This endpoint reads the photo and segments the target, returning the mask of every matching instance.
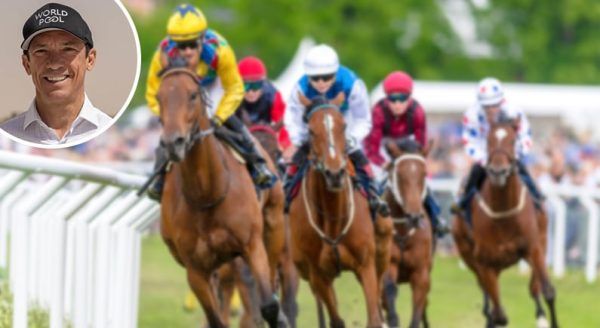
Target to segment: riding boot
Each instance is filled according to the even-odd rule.
[[[223,124],[228,128],[233,131],[238,133],[240,137],[238,140],[242,147],[245,151],[241,154],[251,168],[251,175],[256,186],[260,189],[267,189],[271,188],[277,179],[276,175],[271,172],[268,167],[265,160],[259,152],[250,133],[245,125],[236,116],[232,116]]]
[[[469,204],[472,198],[475,194],[482,186],[486,176],[486,172],[484,167],[481,164],[477,163],[472,166],[466,184],[464,188],[463,193],[458,202],[451,205],[451,212],[457,214],[467,210]]]
[[[161,201],[162,192],[165,178],[166,170],[162,169],[156,176],[152,182],[147,189],[147,193],[148,197],[159,202]],[[168,160],[168,155],[166,149],[159,145],[155,151],[155,161],[153,171],[154,172],[165,166],[165,165]]]
[[[356,171],[358,180],[359,182],[367,193],[368,200],[371,211],[372,214],[378,213],[383,216],[390,216],[390,210],[386,202],[382,200],[376,186],[370,164],[363,152],[359,148],[351,151],[348,155],[354,166]]]
[[[288,164],[285,173],[283,180],[283,185],[285,196],[285,202],[284,211],[286,214],[289,213],[289,207],[293,198],[293,189],[297,184],[298,176],[298,171],[303,168],[307,159],[309,151],[309,146],[307,142],[299,147],[294,154],[292,158],[292,163]]]
[[[519,175],[525,184],[532,195],[537,206],[543,203],[545,197],[539,189],[536,184],[534,180],[531,176],[527,168],[521,161],[517,160],[517,166]]]
[[[424,206],[427,213],[430,219],[432,225],[432,229],[434,233],[438,238],[442,238],[445,234],[449,232],[449,229],[445,221],[440,217],[441,209],[438,204],[429,188],[427,188],[426,195],[424,201]]]

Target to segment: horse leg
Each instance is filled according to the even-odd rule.
[[[323,308],[323,304],[319,298],[317,296],[316,301],[318,318],[319,328],[326,328],[325,319],[325,314]]]
[[[428,301],[426,301],[424,306],[422,319],[423,325],[424,328],[429,328],[429,323],[428,319],[427,312]]]
[[[256,285],[249,268],[241,258],[239,258],[234,261],[236,268],[235,273],[235,282],[243,307],[244,311],[240,319],[240,328],[253,328],[262,325],[263,321],[260,314],[260,310],[257,306],[260,302]]]
[[[367,305],[368,317],[368,323],[367,327],[371,328],[382,327],[382,320],[378,301],[380,293],[379,292],[378,280],[376,276],[375,261],[371,261],[358,270],[357,274],[363,289]]]
[[[281,258],[279,270],[281,285],[281,291],[282,307],[291,328],[296,328],[296,318],[298,314],[298,306],[296,300],[299,284],[299,279],[298,274],[291,259],[291,255],[288,248],[282,255]]]
[[[382,295],[384,308],[387,314],[387,324],[392,328],[399,327],[399,318],[395,306],[397,295],[398,288],[396,284],[397,278],[397,265],[392,264],[384,275],[383,280],[383,291]]]
[[[410,281],[412,292],[412,297],[413,309],[410,327],[413,328],[418,328],[425,312],[425,309],[427,301],[427,296],[429,292],[430,288],[430,279],[428,269],[424,269],[419,271],[415,272],[411,275]]]
[[[283,203],[274,205],[268,203],[263,211],[263,216],[265,221],[264,230],[264,241],[270,268],[271,268],[271,282],[273,290],[276,290],[276,280],[278,263],[284,250],[285,244],[285,229],[283,213]]]
[[[225,326],[229,326],[229,318],[231,311],[231,300],[234,293],[235,284],[234,277],[234,271],[235,269],[233,263],[227,263],[218,270],[218,275],[216,283],[217,285],[217,292],[219,296],[220,300],[220,309],[221,317]]]
[[[205,313],[208,323],[211,328],[225,328],[226,326],[219,315],[219,309],[214,291],[210,283],[210,277],[205,274],[198,272],[191,268],[187,268],[187,274],[188,282],[194,293],[200,302]]]
[[[498,273],[495,269],[486,267],[482,267],[480,266],[478,271],[481,280],[481,284],[486,293],[491,299],[493,307],[491,313],[491,320],[492,318],[491,326],[505,326],[508,324],[508,320],[504,311],[500,303],[499,287],[498,282]],[[490,322],[488,320],[488,326],[490,326]]]
[[[325,305],[329,315],[331,328],[344,328],[345,326],[344,322],[339,315],[337,308],[337,302],[334,290],[333,289],[333,280],[322,276],[313,269],[311,269],[309,282],[312,290],[317,298],[318,306],[322,301]]]
[[[535,274],[532,274],[530,281],[530,294],[535,303],[536,311],[535,315],[536,319],[537,328],[548,328],[549,324],[546,318],[546,315],[541,303],[540,298],[540,285],[538,280]]]
[[[554,286],[551,283],[544,262],[544,253],[541,246],[533,247],[529,258],[529,262],[532,267],[533,276],[541,285],[542,293],[550,312],[551,322],[551,327],[553,328],[558,327],[558,324],[555,306],[555,302],[556,294]],[[538,326],[544,322],[541,323],[538,316]]]
[[[274,328],[278,326],[279,305],[276,299],[271,286],[270,271],[266,252],[261,238],[253,237],[248,244],[245,250],[245,254],[244,258],[249,265],[251,270],[252,271],[259,290],[261,315],[266,321],[270,328]]]

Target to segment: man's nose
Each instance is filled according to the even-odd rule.
[[[50,52],[47,61],[47,68],[52,69],[54,70],[63,68],[65,64],[65,60],[63,56],[58,52]]]

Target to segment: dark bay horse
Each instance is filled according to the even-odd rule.
[[[249,264],[259,290],[261,314],[270,327],[277,327],[279,306],[273,295],[272,281],[275,274],[270,270],[269,261],[263,240],[263,230],[270,218],[264,218],[252,180],[244,165],[215,137],[206,108],[206,93],[199,85],[197,76],[185,68],[172,68],[163,72],[158,98],[161,110],[160,117],[163,127],[161,142],[167,150],[172,164],[166,176],[161,208],[161,235],[175,259],[186,269],[189,284],[202,305],[210,327],[225,327],[224,320],[220,317],[218,302],[210,282],[211,274],[221,265],[240,255]],[[283,231],[283,222],[279,222],[280,230]],[[284,245],[280,241],[279,249]]]
[[[244,311],[240,320],[240,327],[254,327],[255,317],[261,316],[254,306],[258,301],[254,282],[247,269],[246,265],[241,261],[236,261],[225,265],[219,269],[218,277],[223,298],[222,315],[226,317],[229,313],[229,301],[236,288],[239,292]],[[299,278],[291,257],[289,223],[286,219],[284,223],[285,237],[283,249],[278,252],[278,257],[273,257],[274,262],[270,262],[276,273],[276,281],[275,288],[280,287],[281,306],[290,327],[295,328],[298,309],[296,298],[299,285]],[[249,126],[249,130],[262,146],[273,163],[277,163],[280,153],[276,131],[277,127],[266,125],[258,124]],[[267,195],[261,195],[261,203],[265,203],[268,197],[273,198],[267,205],[277,204],[276,209],[279,215],[283,216],[283,193],[271,193]],[[272,244],[265,238],[265,244]],[[273,258],[269,253],[269,259]],[[275,168],[270,168],[275,172]]]
[[[351,169],[345,150],[345,121],[337,106],[328,104],[319,106],[308,115],[308,126],[310,134],[310,153],[308,158],[311,164],[303,180],[299,194],[291,203],[289,217],[292,234],[291,243],[293,260],[302,278],[308,281],[313,293],[316,297],[319,311],[323,302],[329,314],[330,326],[334,328],[344,327],[344,322],[338,312],[336,298],[332,283],[342,270],[350,270],[355,273],[363,289],[367,306],[368,328],[382,327],[382,319],[379,305],[380,279],[389,260],[389,253],[392,226],[389,218],[378,218],[374,224],[371,218],[366,198],[354,190],[349,170]],[[321,326],[324,320],[319,320]]]
[[[388,184],[384,194],[384,198],[390,207],[395,228],[394,232],[391,256],[391,264],[383,279],[383,303],[387,313],[387,321],[390,327],[399,327],[399,319],[395,307],[395,301],[397,293],[397,283],[409,283],[412,291],[412,318],[410,324],[410,328],[418,328],[423,321],[424,327],[429,327],[426,314],[427,298],[430,288],[430,274],[433,264],[433,254],[435,246],[431,224],[423,205],[426,192],[426,158],[429,152],[432,142],[424,149],[414,140],[407,139],[398,141],[390,141],[385,145],[393,161],[388,170]]]
[[[475,274],[484,294],[484,312],[487,327],[503,326],[507,324],[508,320],[500,301],[498,278],[501,271],[523,259],[527,261],[531,268],[530,292],[536,306],[537,327],[558,327],[555,308],[555,290],[550,281],[544,260],[547,240],[547,218],[543,210],[536,208],[532,198],[517,173],[515,144],[517,139],[516,131],[519,121],[500,121],[492,124],[487,140],[488,158],[486,167],[487,177],[479,193],[471,202],[472,226],[468,225],[464,219],[457,217],[454,221],[452,232],[461,256],[467,265]],[[540,292],[550,309],[550,326],[540,301]],[[488,308],[490,298],[492,302],[492,309]]]

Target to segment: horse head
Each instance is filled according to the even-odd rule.
[[[392,164],[388,168],[388,186],[393,196],[395,201],[404,214],[403,216],[411,226],[417,226],[419,222],[424,216],[424,210],[423,201],[426,195],[426,185],[425,181],[427,172],[426,167],[426,158],[431,148],[432,142],[430,141],[427,147],[422,148],[420,144],[412,138],[401,138],[403,139],[390,140],[385,143],[386,150],[393,160]]]
[[[343,189],[346,172],[347,162],[345,150],[346,146],[345,133],[346,125],[343,117],[337,105],[321,100],[311,102],[306,115],[310,138],[310,151],[309,158],[315,166],[316,170],[322,173],[325,179],[328,191],[338,192]]]
[[[491,183],[495,186],[501,187],[505,185],[509,176],[516,170],[516,152],[515,147],[517,139],[517,133],[520,120],[511,119],[501,116],[497,121],[492,123],[487,139],[488,158],[486,168]]]
[[[161,145],[167,149],[170,161],[180,162],[185,158],[186,154],[194,145],[197,141],[213,132],[210,126],[210,122],[207,111],[208,97],[205,91],[201,86],[199,76],[185,67],[171,66],[163,70],[160,74],[162,80],[157,95],[160,108],[160,119],[162,127]]]

